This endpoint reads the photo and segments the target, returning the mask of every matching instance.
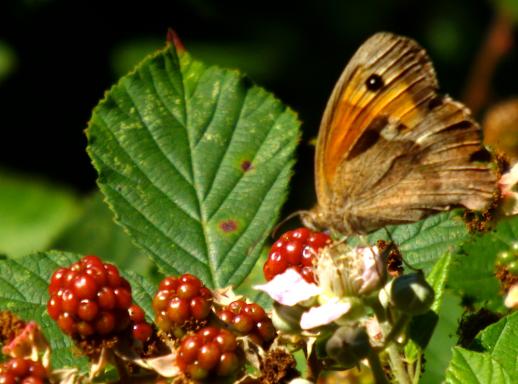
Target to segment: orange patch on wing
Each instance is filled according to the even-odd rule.
[[[364,132],[376,118],[383,115],[400,122],[410,128],[423,118],[423,114],[416,106],[415,101],[408,89],[408,84],[398,84],[397,86],[393,86],[379,94],[375,102],[371,102],[374,95],[364,95],[365,97],[354,97],[356,104],[346,100],[345,96],[349,96],[347,91],[334,111],[324,156],[325,163],[323,168],[328,185],[332,185],[338,166]],[[362,118],[357,120],[362,113]]]

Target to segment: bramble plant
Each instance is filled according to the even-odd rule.
[[[367,235],[342,238],[335,233],[319,232],[302,227],[289,230],[268,245],[288,189],[300,127],[296,113],[236,71],[208,66],[192,58],[184,47],[171,41],[162,50],[153,53],[111,88],[94,110],[87,130],[88,152],[98,175],[100,194],[85,203],[83,211],[49,244],[60,250],[44,251],[21,257],[9,255],[0,261],[0,340],[5,361],[0,364],[0,383],[84,383],[91,382],[152,383],[323,383],[327,380],[412,383],[510,383],[518,374],[516,363],[518,318],[512,309],[518,307],[518,217],[474,217],[468,225],[461,209],[444,212],[412,224],[391,226]],[[515,199],[516,168],[502,179],[502,194]]]

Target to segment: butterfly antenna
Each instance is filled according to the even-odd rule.
[[[284,225],[287,222],[295,217],[300,217],[303,213],[308,212],[303,210],[299,210],[290,214],[275,226],[272,232],[271,237],[274,238],[276,237],[276,234],[280,227]]]

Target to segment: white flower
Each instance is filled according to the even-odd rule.
[[[265,284],[253,287],[267,293],[272,299],[281,304],[288,306],[301,305],[306,307],[311,306],[309,310],[303,313],[300,319],[300,328],[305,329],[311,329],[335,322],[339,323],[342,318],[349,317],[353,318],[363,313],[360,297],[371,293],[378,289],[386,282],[386,270],[381,256],[377,247],[358,247],[352,248],[344,244],[340,243],[324,248],[316,257],[315,276],[318,284],[309,283],[293,269],[289,269]],[[318,302],[320,305],[310,305]]]
[[[386,269],[384,263],[377,246],[371,247],[357,247],[351,248],[345,244],[339,244],[325,248],[320,254],[317,261],[315,272],[319,287],[326,293],[339,297],[346,297],[364,295],[368,295],[381,287],[385,283],[386,277]]]

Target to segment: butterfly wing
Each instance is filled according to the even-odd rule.
[[[446,209],[453,205],[462,205],[472,209],[483,209],[491,199],[496,187],[496,173],[488,162],[480,162],[481,147],[480,130],[465,107],[449,98],[438,95],[436,77],[431,63],[423,49],[412,40],[387,33],[379,33],[367,40],[358,50],[342,74],[326,107],[317,144],[316,171],[318,206],[321,215],[331,226],[344,231],[366,232],[393,223],[409,222],[418,220],[435,211]]]

